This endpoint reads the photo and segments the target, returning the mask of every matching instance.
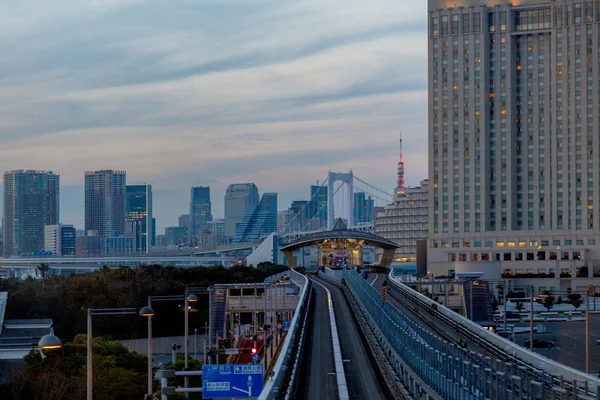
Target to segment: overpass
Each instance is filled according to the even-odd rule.
[[[223,256],[219,255],[217,256],[130,256],[106,257],[22,257],[6,258],[0,259],[0,268],[13,270],[32,271],[34,276],[37,267],[42,263],[49,265],[53,270],[62,271],[92,271],[103,266],[125,266],[136,267],[142,265],[155,264],[165,266],[190,267],[218,265],[232,266],[239,262],[240,258],[233,256]]]

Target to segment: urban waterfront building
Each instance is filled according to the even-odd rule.
[[[531,275],[600,277],[600,127],[600,47],[599,43],[600,1],[546,0],[429,0],[429,192],[429,241],[428,262],[431,273],[446,275],[461,271],[482,271],[489,277]],[[570,286],[584,286],[588,281],[580,281]]]
[[[374,230],[375,234],[392,241],[400,247],[395,251],[394,262],[415,262],[417,253],[417,240],[427,239],[428,235],[428,194],[429,196],[428,180],[423,180],[418,187],[401,188],[401,194],[395,196],[393,202],[385,207],[383,212],[377,214],[375,218]]]
[[[374,201],[371,196],[367,196],[364,192],[355,192],[354,195],[354,199],[353,220],[354,224],[361,224],[370,223],[374,221]]]
[[[259,204],[259,195],[257,187],[254,183],[241,183],[239,184],[232,184],[228,186],[224,200],[225,228],[225,236],[229,238],[235,236],[239,225],[247,212],[252,210]]]
[[[125,211],[126,225],[126,235],[134,238],[134,248],[136,252],[143,253],[147,253],[153,245],[154,232],[153,213],[152,186],[148,184],[135,184],[131,185],[126,185],[126,207]]]
[[[311,197],[309,212],[309,218],[318,220],[318,229],[322,228],[326,228],[327,224],[328,206],[328,186],[320,186],[317,181],[317,185],[311,185],[310,190]]]
[[[44,226],[56,224],[59,219],[59,175],[49,171],[31,170],[17,170],[5,172],[4,177],[4,208],[3,216],[4,220],[3,229],[4,255],[30,255],[44,250],[45,235]]]
[[[260,203],[251,210],[246,213],[238,227],[234,240],[236,242],[248,242],[257,241],[270,234],[277,231],[277,193],[265,193],[262,197]]]
[[[165,235],[166,246],[177,247],[184,246],[187,242],[187,230],[185,227],[181,227],[169,227],[165,228]]]
[[[121,236],[125,234],[125,223],[126,217],[125,213],[126,199],[126,171],[100,170],[102,171],[85,172],[85,231],[96,231],[98,236],[102,238],[100,241],[102,243],[104,238],[108,237]]]
[[[210,187],[199,186],[199,187],[191,187],[191,193],[188,236],[188,243],[191,245],[198,245],[199,236],[205,232],[208,228],[208,224],[212,219],[210,193]]]
[[[130,236],[112,236],[104,238],[103,253],[107,255],[126,254],[135,252],[135,238]]]
[[[190,215],[188,214],[183,214],[179,216],[178,221],[178,226],[181,227],[185,228],[185,237],[184,244],[187,244],[187,238],[190,222]]]
[[[57,225],[45,225],[45,238],[44,251],[59,256],[64,256],[75,255],[76,249],[76,229],[71,225],[55,224]]]
[[[225,218],[216,218],[208,222],[209,230],[212,234],[214,236],[214,240],[216,245],[222,245],[227,243],[227,238],[225,235]]]
[[[278,234],[284,234],[293,232],[292,226],[292,222],[294,217],[294,211],[291,209],[287,209],[289,210],[278,211],[277,220],[277,230]]]

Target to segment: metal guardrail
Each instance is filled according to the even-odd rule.
[[[493,353],[504,353],[506,358],[520,368],[529,369],[531,377],[534,371],[545,373],[545,381],[549,383],[553,381],[559,386],[571,391],[577,387],[579,392],[586,395],[592,394],[600,399],[600,379],[549,359],[539,354],[535,353],[485,329],[479,325],[459,314],[449,309],[405,285],[394,278],[392,270],[389,275],[388,282],[395,288],[411,298],[413,302],[421,303],[427,308],[436,307],[435,315],[451,326],[457,331],[469,334],[471,339],[483,348],[488,349]]]
[[[559,399],[574,398],[581,399],[592,398],[579,393],[571,398],[568,388],[552,387],[549,376],[542,371],[532,368],[528,370],[513,363],[507,363],[473,352],[449,342],[443,338],[424,328],[401,312],[389,302],[382,305],[381,294],[356,272],[347,273],[346,282],[375,321],[394,351],[414,374],[444,399],[470,399],[474,398],[497,399],[532,399],[546,398]]]
[[[276,275],[280,277],[265,282],[269,283],[281,278],[284,275],[288,275],[294,284],[302,288],[297,307],[293,317],[285,340],[282,346],[279,357],[273,369],[273,374],[266,383],[263,390],[258,400],[272,400],[284,397],[288,386],[293,386],[296,378],[294,371],[300,370],[294,367],[298,353],[301,349],[294,345],[300,338],[304,325],[306,313],[305,311],[309,301],[309,295],[310,285],[308,280],[304,275],[292,270]],[[290,369],[291,377],[286,370]]]

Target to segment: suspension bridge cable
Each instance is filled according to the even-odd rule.
[[[389,198],[388,201],[392,199],[393,199],[394,196],[393,195],[366,182],[354,175],[353,178],[366,185],[370,188],[375,190],[386,195]]]
[[[326,185],[328,181],[328,177],[327,177],[319,188],[304,205],[298,212],[294,214],[294,216],[290,222],[285,226],[283,232],[287,232],[289,227],[295,222],[299,215],[301,215],[304,210],[312,201],[316,195],[320,193],[322,188]]]
[[[310,219],[311,221],[314,217],[313,215],[313,218],[309,219],[305,225],[301,228],[301,232],[303,232],[310,223]],[[319,215],[317,214],[329,203],[322,203],[319,209],[315,215]],[[343,185],[343,184],[337,188],[333,194],[333,197],[340,190]]]

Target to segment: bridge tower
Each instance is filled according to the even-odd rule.
[[[351,171],[347,173],[337,173],[329,171],[328,174],[328,190],[327,194],[328,218],[327,229],[332,231],[335,221],[334,192],[334,183],[340,181],[346,184],[348,196],[348,226],[349,227],[354,225],[353,217],[354,213],[354,179],[353,172]]]

